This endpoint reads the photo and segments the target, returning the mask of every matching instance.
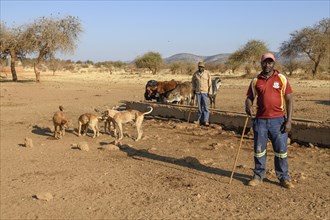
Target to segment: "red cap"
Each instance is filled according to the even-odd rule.
[[[269,58],[273,60],[275,63],[276,60],[273,54],[271,53],[267,53],[263,54],[261,58],[261,62],[262,62],[267,59]]]

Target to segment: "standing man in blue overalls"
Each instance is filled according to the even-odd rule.
[[[280,185],[289,189],[294,187],[290,180],[290,177],[288,173],[288,162],[287,147],[288,133],[291,129],[291,125],[293,108],[293,100],[291,87],[285,75],[274,69],[276,59],[272,53],[266,53],[262,55],[261,60],[262,72],[252,80],[248,90],[245,105],[245,110],[248,115],[252,117],[252,105],[254,100],[256,100],[257,110],[256,116],[253,120],[254,142],[254,158],[255,166],[253,179],[249,181],[248,186],[256,186],[262,183],[266,173],[266,155],[268,138],[271,140],[275,156],[274,157],[275,169],[276,175],[280,182]]]

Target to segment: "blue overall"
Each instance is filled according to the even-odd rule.
[[[281,131],[282,126],[284,125],[285,119],[284,117],[278,117],[276,118],[265,119],[261,118],[256,118],[253,120],[254,140],[254,160],[255,162],[254,177],[261,180],[265,177],[266,173],[266,151],[268,138],[271,140],[275,156],[274,157],[275,169],[276,175],[279,180],[289,180],[290,178],[288,174],[288,169],[287,146],[288,134]]]
[[[196,93],[196,97],[198,106],[198,119],[199,123],[204,123],[209,122],[209,111],[208,107],[209,103],[209,98],[207,93]]]

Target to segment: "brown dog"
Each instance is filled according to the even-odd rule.
[[[56,112],[53,117],[54,131],[54,138],[58,139],[62,138],[65,134],[65,129],[69,127],[69,120],[67,120],[65,116],[63,110],[65,109],[61,106],[59,106],[60,111]]]
[[[119,139],[117,135],[116,130],[115,131],[115,135],[117,140],[121,140],[123,137],[123,131],[122,124],[127,123],[133,121],[135,122],[135,125],[137,129],[138,135],[135,141],[138,141],[142,136],[142,123],[144,119],[144,115],[148,114],[152,112],[153,108],[149,106],[150,110],[150,111],[142,113],[142,112],[135,110],[132,109],[124,111],[120,111],[114,115],[113,120],[115,123],[115,128],[117,128],[118,126],[119,132]]]
[[[83,136],[85,136],[89,127],[93,130],[93,138],[96,138],[94,137],[99,136],[99,132],[98,121],[100,118],[96,115],[89,113],[85,113],[80,116],[78,120],[78,136],[81,136],[81,129],[83,132]]]

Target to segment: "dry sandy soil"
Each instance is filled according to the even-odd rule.
[[[144,134],[142,140],[136,142],[132,139],[137,135],[135,128],[128,124],[124,126],[126,135],[117,149],[112,146],[115,137],[103,132],[103,124],[100,123],[102,134],[93,140],[90,132],[88,136],[77,137],[77,120],[80,114],[87,112],[94,112],[95,108],[103,108],[119,105],[121,100],[137,101],[142,100],[146,82],[150,79],[163,80],[190,80],[189,76],[157,75],[110,75],[106,73],[57,73],[55,77],[50,73],[41,74],[42,83],[34,83],[34,73],[28,72],[19,75],[20,81],[16,83],[4,81],[0,83],[1,89],[1,219],[330,219],[330,149],[313,146],[308,147],[293,143],[288,148],[290,173],[295,185],[294,189],[288,190],[279,186],[274,170],[272,147],[268,147],[267,178],[263,184],[254,188],[246,185],[253,173],[253,140],[245,136],[232,183],[228,184],[240,138],[240,134],[222,129],[220,125],[214,125],[210,127],[198,127],[190,123],[171,119],[146,117],[143,126]],[[330,101],[329,81],[310,81],[293,78],[289,79],[295,93],[294,117],[325,121],[329,121]],[[245,95],[250,79],[223,78],[222,88],[217,98],[218,109],[243,112]],[[60,105],[64,106],[67,117],[72,120],[72,128],[68,129],[65,137],[57,141],[52,138],[52,117]],[[83,143],[88,143],[89,151],[80,150],[77,146]],[[34,144],[30,147],[25,145],[25,138],[30,138]]]

